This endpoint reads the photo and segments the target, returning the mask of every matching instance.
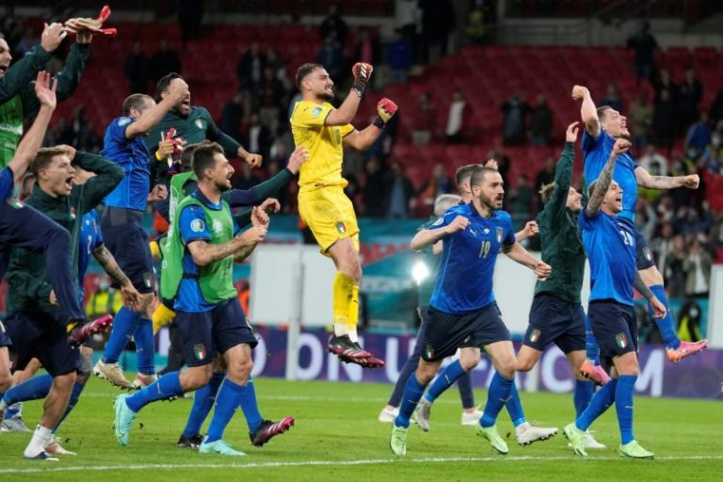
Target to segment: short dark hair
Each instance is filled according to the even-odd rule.
[[[180,157],[180,163],[184,169],[192,169],[193,163],[193,156],[196,148],[206,143],[200,143],[190,144],[186,145],[181,152]]]
[[[55,156],[68,154],[63,147],[48,147],[39,149],[37,155],[30,165],[30,169],[34,177],[39,181],[39,171],[48,167]]]
[[[155,94],[156,98],[156,102],[161,102],[161,93],[166,91],[173,79],[182,78],[182,76],[175,72],[173,72],[166,75],[159,79],[156,85],[156,90]]]
[[[298,68],[296,73],[295,80],[297,87],[301,90],[301,84],[304,79],[312,72],[317,69],[321,68],[321,69],[325,68],[320,64],[314,63],[305,63]]]
[[[480,164],[470,164],[457,168],[455,175],[457,188],[460,189],[462,184],[470,178],[473,172],[481,166]]]
[[[140,110],[144,105],[146,99],[152,99],[151,97],[145,94],[136,93],[131,95],[124,100],[123,107],[123,115],[126,116],[130,115],[130,110],[133,109]]]
[[[470,186],[480,186],[488,173],[495,173],[499,174],[498,170],[492,168],[480,166],[473,171],[470,182]]]
[[[612,109],[612,107],[608,105],[605,105],[598,107],[596,111],[600,122],[603,122],[606,116],[606,111]]]
[[[198,180],[202,180],[203,176],[203,172],[207,169],[213,169],[215,166],[215,154],[224,154],[224,150],[218,143],[212,142],[200,144],[195,147],[192,158],[192,166]]]

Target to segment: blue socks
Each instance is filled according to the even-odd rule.
[[[410,418],[423,394],[426,386],[417,380],[415,372],[409,376],[403,393],[402,402],[398,415],[394,422],[395,426],[408,428],[410,424]]]
[[[666,293],[663,285],[654,285],[649,287],[652,293],[665,305],[667,312],[664,318],[653,318],[661,334],[667,348],[677,349],[680,345],[681,341],[677,334],[674,320],[672,318]],[[648,307],[649,313],[653,316],[654,312],[652,305],[648,302]]]
[[[599,347],[592,330],[590,320],[587,314],[585,316],[585,324],[586,346],[586,358],[592,362],[596,365],[600,365],[600,357],[599,359],[600,352]]]
[[[510,395],[508,400],[505,404],[511,419],[515,427],[517,427],[526,422],[526,420],[519,396],[518,391],[514,382],[511,387]]]
[[[457,384],[463,409],[475,408],[474,397],[473,388],[472,390],[471,373],[467,372],[457,380]]]
[[[68,405],[63,415],[53,430],[53,433],[55,433],[59,427],[75,407],[83,390],[85,386],[85,381],[81,383],[75,382]]]
[[[610,407],[615,400],[618,381],[617,379],[612,379],[597,391],[592,398],[588,406],[578,418],[575,423],[576,427],[581,430],[586,431],[595,420]]]
[[[49,374],[42,374],[30,378],[24,382],[11,388],[3,395],[2,399],[8,406],[18,402],[41,399],[46,397],[52,387],[53,377]]]
[[[633,396],[634,386],[638,376],[631,375],[619,375],[618,380],[617,387],[615,391],[615,403],[619,427],[621,435],[621,443],[624,445],[634,440],[632,427],[633,423]]]
[[[579,418],[589,405],[594,393],[594,382],[587,380],[586,381],[576,380],[573,399],[576,413],[576,419]]]
[[[128,342],[128,338],[135,333],[141,322],[141,314],[133,311],[123,306],[114,317],[112,330],[101,360],[105,363],[116,363]]]
[[[461,377],[466,373],[462,367],[459,360],[456,360],[448,365],[430,386],[425,398],[428,402],[432,403],[445,391]]]
[[[492,427],[495,423],[498,415],[507,402],[514,383],[514,379],[506,379],[500,376],[496,371],[489,389],[487,402],[484,410],[484,414],[480,421],[480,425],[484,428]]]
[[[154,401],[166,399],[170,397],[180,395],[184,392],[180,382],[180,376],[179,372],[172,372],[163,376],[156,382],[126,398],[127,405],[133,412],[137,412],[146,405]]]
[[[154,355],[155,348],[152,322],[150,319],[141,317],[137,327],[133,333],[138,359],[138,371],[146,375],[155,374]]]
[[[240,405],[246,419],[250,435],[254,433],[259,429],[263,422],[263,419],[258,408],[254,383],[250,376],[245,387],[242,387]]]
[[[211,410],[216,399],[219,388],[225,377],[225,373],[221,372],[214,372],[208,384],[195,392],[194,401],[186,426],[183,432],[183,437],[190,438],[200,434],[202,425],[208,414]]]
[[[223,433],[226,427],[233,416],[234,412],[241,402],[244,387],[233,382],[226,377],[218,393],[214,414],[210,424],[207,436],[203,443],[210,443],[222,439]]]

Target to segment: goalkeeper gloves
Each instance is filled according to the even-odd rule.
[[[354,78],[353,88],[359,97],[362,97],[366,89],[372,73],[373,69],[372,65],[365,63],[357,63],[353,66],[352,71]]]
[[[382,129],[384,128],[390,119],[394,116],[398,109],[398,106],[394,102],[387,98],[384,98],[378,102],[377,107],[378,117],[374,120],[374,125]]]

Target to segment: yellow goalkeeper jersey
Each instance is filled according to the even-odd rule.
[[[354,131],[354,127],[350,124],[339,126],[326,126],[325,121],[330,112],[335,108],[329,103],[318,104],[310,101],[301,101],[296,103],[290,121],[295,145],[305,147],[309,153],[309,160],[301,166],[299,178],[299,191],[303,192],[326,186],[347,186],[347,181],[342,177],[343,145],[343,137]]]

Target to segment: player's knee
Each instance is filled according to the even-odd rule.
[[[248,379],[252,371],[253,367],[253,360],[249,357],[242,357],[244,358],[234,361],[229,367],[229,371],[232,378],[237,379],[243,383]]]
[[[429,365],[425,363],[420,363],[415,373],[415,375],[419,382],[426,385],[426,384],[430,383],[436,374],[438,366]]]
[[[75,371],[55,377],[54,376],[52,388],[64,393],[69,392],[72,388],[76,381],[77,376]]]
[[[180,377],[182,386],[185,391],[190,391],[197,390],[207,385],[211,378],[213,371],[213,364],[208,364],[202,366],[190,368],[184,372],[182,372]]]
[[[1,370],[0,373],[0,392],[4,393],[11,388],[12,384],[12,377],[9,371]]]
[[[518,358],[516,366],[516,370],[522,372],[529,372],[535,366],[536,362],[534,359],[525,357],[526,358]]]
[[[461,355],[459,360],[461,366],[465,372],[468,372],[475,368],[479,363],[481,359],[480,353],[473,354],[471,353],[466,353]]]
[[[499,365],[496,369],[497,371],[503,378],[510,379],[514,378],[516,370],[516,361],[513,357],[509,359],[502,360],[497,364]]]

